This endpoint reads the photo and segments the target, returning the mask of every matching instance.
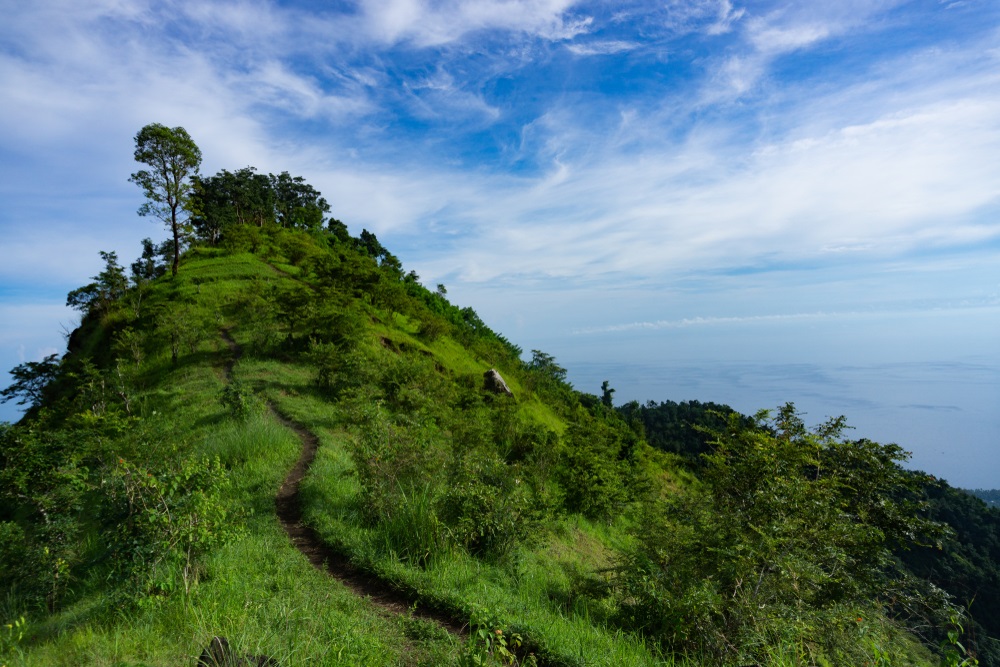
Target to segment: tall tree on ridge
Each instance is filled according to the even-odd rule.
[[[179,212],[187,208],[192,186],[190,177],[197,176],[202,157],[200,150],[183,127],[168,128],[160,123],[153,123],[142,128],[135,137],[135,161],[149,166],[151,170],[141,170],[132,174],[129,180],[141,187],[148,201],[140,207],[138,213],[142,216],[152,215],[168,225],[173,235],[174,251],[172,274],[176,275],[178,270],[181,226],[184,221],[179,218]]]

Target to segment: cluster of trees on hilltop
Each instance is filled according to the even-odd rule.
[[[299,176],[293,177],[286,171],[278,175],[258,173],[253,166],[234,171],[222,170],[212,177],[195,178],[190,202],[192,227],[200,238],[214,245],[218,243],[226,230],[235,226],[252,226],[261,227],[272,225],[289,228],[318,229],[323,225],[330,206],[316,189]]]
[[[147,199],[139,210],[140,215],[154,217],[164,222],[171,231],[173,244],[172,273],[177,274],[180,249],[187,230],[192,227],[198,237],[213,245],[218,243],[227,229],[247,225],[261,227],[272,225],[288,228],[315,229],[324,225],[324,215],[330,211],[330,206],[317,190],[298,176],[293,177],[287,171],[277,175],[257,173],[253,166],[234,171],[222,170],[214,176],[201,177],[199,173],[202,157],[200,149],[183,127],[170,128],[154,122],[142,128],[135,137],[135,160],[149,167],[133,173],[130,179],[142,189]]]

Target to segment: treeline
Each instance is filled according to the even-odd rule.
[[[1000,489],[974,489],[970,490],[966,489],[965,492],[970,494],[982,500],[989,505],[996,507],[1000,505]]]
[[[624,418],[631,423],[641,424],[643,434],[650,445],[657,449],[691,458],[710,452],[713,437],[708,429],[720,426],[731,415],[737,413],[727,405],[694,400],[681,402],[665,401],[658,403],[651,400],[644,404],[633,401],[617,408]],[[746,427],[752,421],[745,418],[743,423]]]

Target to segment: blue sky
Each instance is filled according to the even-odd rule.
[[[138,0],[4,2],[0,39],[0,363],[5,369],[64,347],[61,331],[75,324],[64,295],[100,271],[99,249],[133,259],[144,236],[165,237],[165,230],[136,215],[142,193],[130,182],[134,133],[150,121],[186,128],[204,152],[203,173],[249,166],[301,175],[320,189],[354,234],[369,228],[428,285],[447,284],[450,296],[526,349],[540,348],[558,357],[579,389],[597,392],[600,379],[610,379],[620,398],[724,401],[748,412],[791,399],[807,411],[807,422],[844,412],[862,435],[897,441],[915,452],[914,463],[965,486],[1000,486],[1000,345],[1000,7],[994,0],[740,2],[724,0],[598,3],[563,0],[368,0],[356,2],[146,2]],[[17,416],[9,404],[0,418]]]

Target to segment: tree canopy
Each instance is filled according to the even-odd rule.
[[[286,171],[279,174],[261,174],[253,167],[249,166],[233,172],[222,170],[213,176],[194,179],[194,189],[191,200],[192,216],[191,221],[199,237],[212,244],[217,244],[230,228],[241,226],[263,227],[271,224],[286,228],[319,229],[323,226],[324,215],[330,211],[330,206],[317,190],[300,176],[292,176]]]
[[[150,167],[133,173],[129,179],[142,189],[147,200],[139,209],[139,215],[157,217],[169,227],[173,236],[174,252],[171,274],[175,275],[178,271],[182,226],[181,212],[188,209],[192,187],[191,178],[197,176],[202,158],[201,151],[183,127],[170,128],[158,123],[152,123],[142,128],[135,136],[135,161]]]

